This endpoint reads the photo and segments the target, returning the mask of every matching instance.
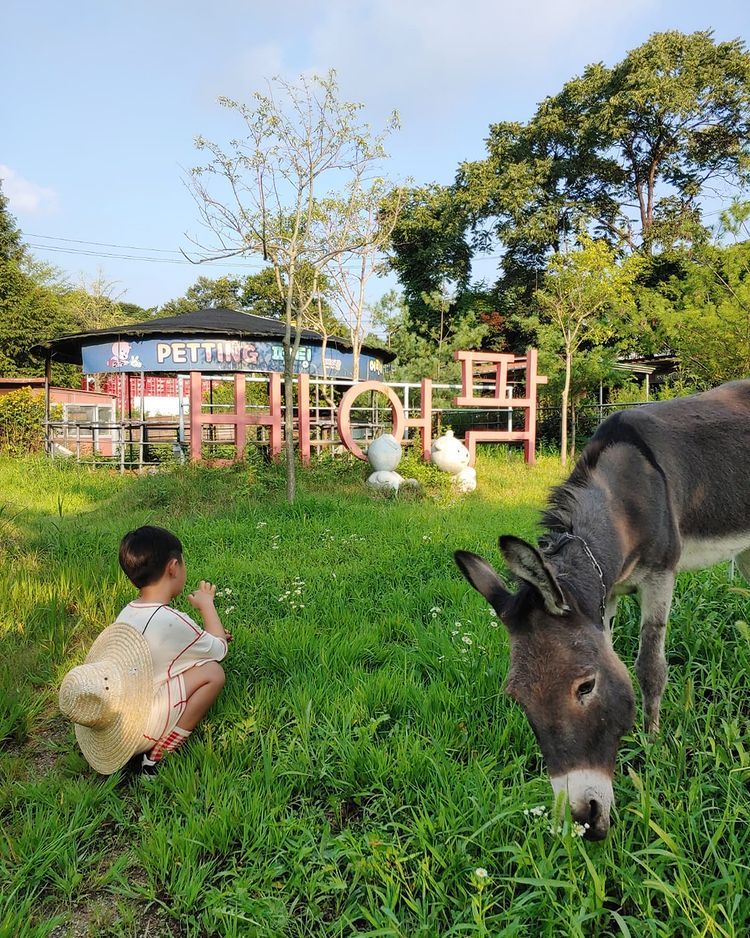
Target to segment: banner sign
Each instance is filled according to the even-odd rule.
[[[190,336],[183,338],[167,338],[126,341],[82,346],[82,364],[84,373],[129,372],[180,372],[189,371],[214,372],[284,372],[283,346],[280,342],[235,340]],[[294,372],[323,376],[323,358],[321,345],[300,345],[295,362]],[[325,355],[326,377],[351,378],[353,373],[353,353],[328,347]],[[360,373],[363,377],[383,375],[383,362],[375,356],[360,353]]]

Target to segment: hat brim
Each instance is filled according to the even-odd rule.
[[[143,749],[145,731],[149,723],[154,697],[152,657],[148,644],[141,634],[127,623],[116,623],[103,630],[94,642],[86,658],[86,664],[109,660],[122,672],[126,695],[122,703],[122,710],[115,720],[102,729],[75,724],[75,732],[80,747],[88,763],[99,773],[109,775],[121,768],[136,753]]]

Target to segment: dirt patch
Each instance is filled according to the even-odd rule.
[[[67,921],[55,927],[50,934],[50,938],[94,938],[115,933],[137,936],[137,938],[184,938],[186,932],[179,924],[172,921],[155,909],[142,909],[130,903],[117,902],[115,896],[108,894],[100,894],[74,906],[69,913]]]

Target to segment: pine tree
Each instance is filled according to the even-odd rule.
[[[17,228],[15,219],[8,210],[8,200],[2,191],[2,182],[0,178],[0,262],[16,261],[20,260],[24,253],[24,248],[21,238],[21,231]]]

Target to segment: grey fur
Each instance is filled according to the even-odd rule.
[[[487,563],[471,554],[472,571],[459,558],[458,562],[470,582],[495,605],[510,633],[512,654],[507,690],[522,704],[537,735],[550,775],[559,780],[568,773],[592,770],[611,777],[619,740],[633,723],[632,684],[610,641],[618,594],[639,591],[642,609],[640,645],[635,670],[642,691],[645,723],[650,731],[658,730],[661,699],[666,682],[665,634],[675,576],[682,563],[713,563],[736,552],[739,569],[750,580],[750,381],[737,381],[692,397],[654,403],[614,414],[599,427],[567,481],[553,491],[542,521],[548,530],[540,539],[541,552],[516,538],[502,537],[501,546],[511,571],[522,581],[518,593],[509,594]],[[577,821],[592,820],[591,837],[605,836],[609,824],[608,809],[585,801],[572,805]],[[602,632],[602,583],[606,601]],[[586,687],[585,697],[576,688]]]

